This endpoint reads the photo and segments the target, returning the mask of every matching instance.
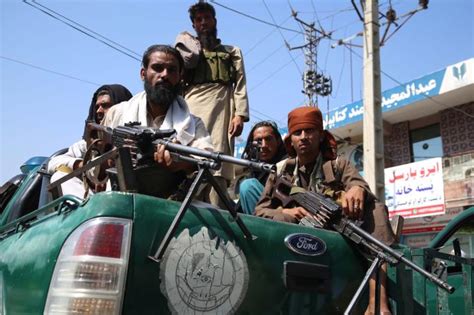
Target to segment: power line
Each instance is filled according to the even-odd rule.
[[[250,110],[255,112],[274,121],[282,123],[283,122],[271,116],[267,115],[264,113],[257,110],[253,108],[250,109]]]
[[[318,21],[318,25],[320,29],[323,29],[318,17],[316,7],[313,1],[313,0],[310,1],[314,12],[314,18],[315,16],[317,23]],[[288,0],[288,2],[289,4],[289,0]]]
[[[13,62],[37,69],[47,72],[51,73],[68,78],[79,81],[85,83],[97,86],[100,86],[100,84],[86,80],[82,79],[66,74],[51,70],[44,68],[31,64],[21,61],[11,58],[4,56],[0,56],[0,58]]]
[[[76,22],[57,12],[33,0],[31,2],[27,2],[27,0],[23,0],[24,3],[59,21],[76,30],[94,39],[99,41],[113,49],[118,51],[138,61],[142,60],[130,54],[140,55],[139,54],[116,42],[88,28],[81,24]],[[25,65],[48,72],[52,73],[76,80],[90,84],[94,85],[99,86],[99,84],[78,78],[65,74],[43,68],[36,66],[7,57],[1,56],[4,59],[19,63]],[[264,114],[252,108],[252,110],[264,116],[274,119],[274,118]],[[262,117],[256,117],[260,119]],[[117,47],[113,46],[116,45]]]
[[[265,82],[279,72],[291,63],[292,63],[292,60],[289,60],[288,62],[284,64],[276,70],[273,72],[263,80],[261,81],[257,84],[251,88],[250,87],[249,92],[253,91],[254,90]],[[297,58],[303,54],[301,52],[301,54],[297,56]]]
[[[270,56],[271,57],[280,50],[286,46],[287,45],[283,44],[282,45],[263,58],[257,63],[250,68],[247,72],[248,73],[249,73],[256,68],[262,64],[269,60]],[[296,34],[288,41],[290,42],[300,34]]]
[[[139,55],[139,54],[125,47],[90,29],[76,22],[45,6],[38,3],[34,0],[31,2],[27,2],[27,0],[23,0],[23,2],[51,17],[88,36],[123,54],[128,56],[140,62],[142,60],[131,54]]]
[[[214,0],[211,0],[209,1],[221,7],[231,11],[238,14],[254,20],[260,22],[264,24],[278,28],[280,30],[284,30],[297,33],[301,33],[299,31],[283,27],[280,26],[275,23],[271,23],[242,12],[219,3]]]
[[[119,47],[124,49],[129,52],[138,56],[138,58],[142,56],[138,53],[124,46],[119,43],[112,40],[111,39],[104,36],[81,24],[49,8],[39,3],[35,0],[32,0],[34,3],[65,19],[90,32],[110,42]]]
[[[250,113],[250,115],[249,120],[262,121],[267,120],[267,118],[265,118],[261,117],[254,113]]]
[[[290,51],[288,49],[288,54],[289,54],[300,75],[302,75],[302,72],[299,67]],[[262,1],[270,16],[274,23],[275,23],[275,20],[270,10],[265,1],[266,0],[262,0]],[[278,30],[281,36],[285,43],[286,45],[287,43],[287,42],[283,34],[279,28],[278,29]]]
[[[260,45],[269,37],[276,31],[277,31],[277,28],[275,28],[266,35],[254,45],[249,49],[246,52],[247,57],[254,49]],[[288,16],[281,24],[280,22],[280,26],[285,24],[291,17],[292,16]],[[294,35],[297,36],[298,34]]]
[[[346,55],[344,50],[343,55],[343,57],[341,69],[339,76],[338,82],[334,98],[336,98],[338,94],[338,93],[341,83],[342,80],[341,79],[344,71],[345,65]]]

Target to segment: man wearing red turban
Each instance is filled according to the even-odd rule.
[[[355,167],[342,157],[337,157],[337,145],[335,139],[328,131],[323,129],[322,113],[319,109],[312,107],[299,107],[290,112],[288,116],[288,127],[289,133],[285,140],[286,148],[290,157],[277,165],[278,172],[269,176],[263,193],[260,200],[255,209],[255,215],[280,221],[298,223],[311,215],[307,210],[300,206],[283,205],[282,200],[275,193],[275,184],[278,177],[283,176],[295,186],[323,194],[335,200],[341,204],[344,214],[349,218],[363,221],[362,228],[376,238],[388,245],[392,244],[395,239],[388,220],[388,212],[385,206],[372,194],[368,185],[360,175]],[[381,277],[380,308],[381,314],[390,314],[385,288],[386,276],[383,271]],[[375,303],[375,279],[370,280],[370,299],[366,314],[373,314]]]

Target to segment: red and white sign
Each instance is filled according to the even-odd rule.
[[[421,161],[385,169],[385,194],[386,204],[389,210],[389,217],[396,215],[401,215],[405,218],[410,218],[428,216],[432,216],[445,213],[444,190],[442,164],[442,158],[435,158]]]

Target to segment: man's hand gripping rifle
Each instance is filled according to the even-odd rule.
[[[128,158],[132,155],[137,156],[138,160],[134,163],[129,158],[129,168],[132,168],[138,164],[144,164],[153,160],[154,145],[153,141],[160,138],[166,138],[174,134],[174,130],[156,130],[149,128],[139,126],[139,123],[130,123],[123,126],[119,126],[113,129],[93,122],[86,122],[86,136],[87,150],[83,158],[83,166],[77,169],[51,184],[48,187],[55,199],[62,194],[60,185],[66,181],[74,177],[82,177],[83,181],[92,188],[102,185],[105,186],[105,182],[107,178],[105,170],[113,165],[113,160],[122,152],[128,152]],[[127,173],[130,174],[130,169],[126,169]]]
[[[454,288],[434,275],[425,270],[404,257],[402,253],[396,251],[372,236],[360,228],[360,224],[344,217],[342,209],[336,202],[320,193],[309,191],[305,191],[301,188],[295,188],[284,176],[280,176],[277,180],[274,196],[283,202],[284,206],[294,202],[311,213],[315,223],[315,227],[326,228],[330,228],[338,232],[355,243],[363,246],[372,252],[376,257],[377,264],[381,264],[385,261],[393,265],[397,264],[401,262],[418,272],[436,284],[450,293],[454,292]],[[375,270],[376,265],[372,264],[373,270],[369,269],[371,275]]]
[[[269,172],[275,171],[275,166],[267,163],[251,161],[236,158],[217,152],[212,152],[180,144],[173,142],[174,138],[170,137],[174,134],[174,130],[156,130],[149,128],[143,127],[138,123],[129,123],[124,126],[120,126],[113,129],[109,129],[103,126],[95,124],[94,127],[106,135],[109,140],[110,138],[115,150],[132,146],[138,148],[137,154],[142,156],[138,158],[138,163],[145,158],[147,160],[153,155],[156,145],[162,145],[172,154],[174,159],[196,164],[198,171],[174,220],[155,254],[149,257],[153,260],[159,261],[164,253],[180,222],[183,217],[203,179],[205,179],[214,187],[220,198],[225,202],[227,208],[247,239],[253,239],[253,237],[235,210],[235,205],[227,196],[222,189],[216,182],[209,169],[219,169],[222,162],[231,163],[239,165],[260,171]],[[122,165],[123,173],[127,173],[125,169]]]
[[[137,157],[139,162],[143,163],[152,159],[155,148],[153,141],[160,139],[168,139],[176,132],[172,129],[162,130],[141,126],[139,122],[131,122],[124,125],[113,128],[108,127],[95,123],[88,123],[86,140],[89,148],[96,144],[98,149],[102,154],[112,149],[126,147],[132,149],[133,153],[138,155]]]
[[[179,223],[183,217],[197,189],[200,185],[203,179],[207,180],[214,188],[221,199],[226,205],[226,207],[242,231],[246,238],[251,240],[255,239],[239,216],[235,208],[235,204],[228,197],[214,179],[209,169],[216,169],[220,168],[220,164],[224,162],[236,164],[256,170],[268,172],[275,172],[275,166],[267,163],[251,161],[236,158],[217,152],[212,152],[175,143],[170,140],[162,139],[158,139],[152,143],[165,146],[165,149],[173,153],[175,158],[194,163],[198,166],[198,172],[192,183],[182,204],[173,222],[169,228],[165,236],[154,255],[148,257],[155,261],[160,261],[168,245],[176,231]]]

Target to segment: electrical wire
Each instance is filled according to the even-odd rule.
[[[250,108],[250,111],[253,112],[254,112],[264,117],[266,117],[266,119],[263,119],[259,118],[262,120],[268,120],[268,119],[272,120],[276,122],[282,123],[283,122],[279,120],[274,117],[267,115],[264,113],[253,108]]]
[[[295,60],[289,49],[287,51],[291,58],[298,71],[301,76],[302,74],[302,72]],[[265,1],[266,0],[262,0],[263,3],[271,18],[274,23],[275,23],[275,20],[270,10]],[[281,36],[285,43],[287,43],[287,42],[281,30],[278,27],[278,30]]]
[[[328,47],[325,59],[324,68],[325,69],[326,69],[328,60],[329,53],[330,49],[330,45],[328,45]],[[332,29],[334,21],[334,19],[332,19],[331,22],[331,29]]]
[[[138,61],[142,60],[130,54],[140,55],[139,54],[116,42],[88,28],[81,24],[76,22],[57,12],[33,0],[29,3],[27,0],[23,0],[24,3],[55,19],[80,32],[94,39],[99,41],[113,49],[122,53]],[[99,84],[54,71],[43,68],[17,60],[8,57],[0,56],[2,58],[10,61],[15,62],[48,72],[86,83],[94,85],[99,86]],[[251,109],[258,113],[269,118],[274,119],[274,118],[264,114],[254,109]],[[262,117],[256,117],[260,119]],[[116,45],[117,47],[113,46]]]
[[[275,27],[280,30],[284,30],[297,33],[301,33],[299,31],[280,26],[275,23],[271,23],[255,17],[237,10],[221,4],[215,1],[215,0],[211,0],[209,1],[221,7],[238,14],[254,20],[262,23],[267,25]]]
[[[251,116],[258,118],[260,120],[265,120],[272,119],[272,120],[276,119],[263,113],[257,110],[252,107],[253,108],[249,108],[250,113],[250,117]]]
[[[141,59],[135,56],[139,54],[127,48],[88,28],[68,18],[45,6],[40,4],[33,0],[32,2],[27,2],[27,0],[23,0],[23,3],[27,4],[36,9],[70,27],[82,33],[87,36],[92,38],[121,53],[141,62]],[[127,51],[123,50],[126,49]]]
[[[312,7],[314,11],[314,16],[317,22],[320,29],[323,30],[324,30],[320,22],[317,12],[315,5],[313,1],[314,0],[309,1],[311,2]]]
[[[277,31],[277,28],[273,28],[270,32],[261,39],[249,49],[245,51],[246,56],[248,56],[254,49],[260,45],[275,32]],[[285,24],[291,17],[292,16],[288,16],[281,24],[280,22],[280,26]],[[294,35],[297,36],[298,34]]]
[[[338,94],[340,88],[341,82],[343,80],[341,80],[345,67],[346,55],[344,50],[343,54],[343,58],[342,62],[341,69],[339,76],[338,82],[335,94],[333,98],[336,98]]]
[[[264,83],[269,79],[275,75],[286,67],[293,62],[291,61],[293,60],[289,60],[289,61],[281,66],[264,79],[251,88],[250,87],[249,92],[253,91],[254,90]],[[297,58],[299,57],[303,54],[301,54],[296,57]]]
[[[100,86],[100,84],[83,79],[75,77],[71,75],[66,74],[51,70],[41,67],[28,63],[15,59],[4,56],[0,56],[0,58],[13,62],[27,66],[33,68],[58,75],[61,76],[78,81],[96,86]]]
[[[41,4],[35,0],[31,0],[32,2],[65,19],[90,32],[95,35],[99,36],[105,40],[139,57],[142,55],[126,47],[115,41],[111,40],[111,39],[104,36],[81,24],[53,10],[46,6]]]
[[[282,45],[273,51],[268,55],[261,59],[261,61],[260,61],[254,65],[247,71],[245,72],[249,73],[256,68],[262,64],[269,60],[270,56],[271,57],[280,50],[286,46],[287,45],[283,44]],[[289,42],[293,41],[299,34],[295,34],[292,38],[290,38]]]

